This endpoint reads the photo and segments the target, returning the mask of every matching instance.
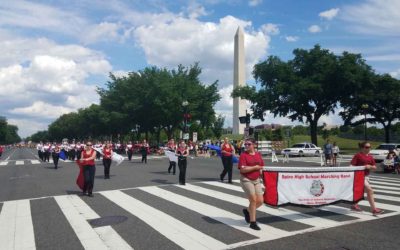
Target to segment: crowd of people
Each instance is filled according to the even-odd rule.
[[[226,137],[223,141],[214,143],[208,142],[194,143],[189,140],[187,144],[183,139],[176,144],[174,139],[169,140],[166,144],[158,147],[153,152],[161,153],[165,150],[172,152],[176,157],[176,161],[170,159],[167,171],[175,176],[178,167],[179,175],[178,180],[180,185],[186,185],[186,176],[188,165],[187,159],[191,153],[195,155],[200,154],[208,154],[211,149],[214,153],[215,146],[219,147],[222,166],[222,171],[219,176],[219,180],[223,183],[227,175],[227,183],[231,185],[234,158],[238,156],[238,167],[240,175],[240,184],[249,202],[249,206],[243,209],[244,218],[251,228],[255,230],[261,230],[256,221],[256,211],[263,203],[263,192],[261,178],[261,171],[265,165],[262,156],[256,149],[256,142],[251,138],[238,142],[232,142]],[[60,156],[63,154],[65,158],[78,161],[82,169],[84,183],[82,189],[82,195],[93,196],[93,191],[96,168],[95,160],[102,157],[102,161],[104,168],[104,179],[110,179],[110,169],[114,152],[127,155],[130,162],[134,153],[140,153],[142,157],[140,161],[146,165],[148,153],[151,153],[151,148],[148,141],[144,140],[140,143],[135,143],[129,142],[125,144],[119,143],[106,142],[93,144],[89,141],[83,142],[44,143],[40,142],[36,147],[40,160],[49,162],[50,155],[53,159],[55,169],[57,169]],[[363,141],[360,145],[360,152],[356,153],[351,161],[352,166],[365,166],[365,176],[364,189],[367,195],[367,199],[370,204],[371,210],[374,215],[381,214],[383,211],[375,206],[374,193],[369,181],[369,172],[377,169],[374,158],[369,154],[371,147],[370,143]],[[323,148],[327,166],[336,166],[336,159],[339,149],[335,142],[332,145],[328,139]],[[399,159],[394,151],[390,151],[387,157],[389,159]],[[359,205],[355,202],[351,207],[352,210],[358,211],[362,211]],[[0,148],[0,155],[2,151]]]

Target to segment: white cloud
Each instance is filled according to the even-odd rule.
[[[317,25],[313,25],[309,27],[308,30],[310,33],[318,33],[322,31],[322,29]]]
[[[257,6],[262,3],[262,0],[250,0],[249,2],[249,6],[253,6],[251,7]]]
[[[297,36],[287,36],[285,37],[286,41],[291,42],[295,42],[299,40],[299,37]]]
[[[390,72],[390,75],[395,78],[400,79],[400,69],[398,69],[398,70]]]
[[[331,9],[330,9],[326,11],[321,12],[320,11],[319,16],[324,19],[331,20],[336,17],[339,12],[339,8],[333,8]]]
[[[120,37],[120,31],[122,28],[120,24],[107,22],[102,22],[96,25],[95,25],[86,32],[82,39],[85,44],[98,43],[96,42],[105,41],[111,41],[118,40]]]
[[[202,77],[205,82],[212,82],[218,79],[222,87],[233,82],[233,51],[234,43],[233,39],[238,26],[244,27],[245,33],[245,46],[247,78],[250,78],[253,65],[259,61],[266,53],[271,38],[262,32],[253,29],[250,22],[244,21],[231,16],[227,16],[220,19],[218,23],[208,22],[202,22],[196,19],[190,19],[178,16],[168,22],[156,22],[149,25],[143,25],[137,28],[134,32],[135,37],[138,44],[144,51],[148,63],[163,67],[175,67],[179,64],[188,65],[198,61],[203,70]]]
[[[366,60],[370,61],[383,62],[393,62],[400,61],[400,54],[386,54],[382,55],[374,55],[368,56],[367,55]]]
[[[268,24],[263,24],[260,29],[267,35],[276,35],[280,33],[280,32],[279,28],[277,24],[267,23]]]
[[[48,122],[47,122],[43,120],[37,121],[27,118],[29,119],[21,118],[10,118],[12,119],[8,119],[8,123],[11,124],[18,126],[19,131],[18,132],[19,135],[23,138],[29,136],[38,131],[45,130],[48,128]]]
[[[52,118],[56,118],[63,114],[65,114],[74,111],[74,109],[65,107],[64,106],[54,105],[50,103],[46,103],[42,101],[36,101],[31,105],[26,107],[16,108],[13,109],[9,111],[10,113],[15,114],[31,117],[36,117],[40,118],[41,117]]]
[[[0,42],[0,52],[8,59],[0,58],[0,85],[2,89],[0,93],[0,113],[4,115],[11,120],[18,121],[21,135],[26,136],[32,132],[32,128],[37,127],[43,128],[43,124],[48,124],[60,115],[69,112],[88,106],[92,103],[97,103],[99,99],[94,86],[87,83],[89,77],[95,75],[103,77],[113,68],[101,53],[78,45],[60,45],[50,40],[41,38],[35,39],[30,39],[14,37],[8,39]]]
[[[339,16],[344,20],[350,23],[350,29],[356,32],[366,34],[380,35],[391,36],[400,36],[400,1],[396,0],[368,0],[358,4],[348,5],[343,8],[343,13]]]

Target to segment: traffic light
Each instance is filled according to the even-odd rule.
[[[246,116],[242,116],[238,118],[240,119],[239,120],[241,124],[245,124],[246,122]]]
[[[250,114],[246,114],[246,124],[250,124]]]

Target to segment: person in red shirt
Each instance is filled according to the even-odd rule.
[[[365,183],[364,181],[365,190],[367,194],[367,198],[370,204],[371,210],[372,208],[372,213],[373,215],[377,215],[383,213],[383,210],[376,208],[374,199],[374,195],[373,190],[369,182],[369,178],[370,170],[376,170],[376,164],[374,159],[372,155],[369,154],[371,147],[370,143],[365,141],[359,144],[360,150],[360,152],[354,155],[352,159],[351,164],[353,166],[364,166],[365,168]],[[352,211],[353,210],[358,211],[362,211],[361,209],[357,203],[356,203],[351,206]]]
[[[104,175],[104,179],[110,179],[110,170],[112,154],[113,152],[110,144],[105,144],[105,145],[103,149],[103,157]]]
[[[260,172],[263,168],[264,162],[260,153],[255,151],[254,145],[255,141],[252,139],[247,139],[244,144],[245,148],[245,152],[240,155],[238,166],[241,175],[240,180],[241,185],[249,200],[249,204],[248,208],[243,209],[244,216],[247,223],[250,223],[250,228],[256,230],[260,230],[260,228],[256,222],[256,209],[263,204],[263,193],[260,180]]]
[[[220,175],[220,179],[222,183],[226,175],[228,172],[228,183],[232,183],[232,178],[233,158],[234,153],[235,155],[235,150],[233,146],[229,143],[228,138],[226,138],[225,137],[224,142],[221,146],[221,157],[224,169]]]
[[[2,156],[3,150],[3,148],[0,144],[0,158]]]
[[[83,190],[83,195],[85,195],[87,191],[88,196],[93,197],[92,191],[93,191],[95,172],[96,171],[95,164],[96,152],[92,147],[92,143],[87,141],[85,149],[81,154],[81,158],[80,160],[83,164],[84,185]]]

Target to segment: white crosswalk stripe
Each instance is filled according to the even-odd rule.
[[[97,192],[94,198],[84,199],[76,195],[64,195],[47,198],[53,200],[67,224],[72,228],[71,232],[85,249],[133,249],[131,238],[126,240],[127,235],[112,225],[106,225],[98,227],[91,225],[90,220],[101,218],[100,206],[117,206],[131,216],[150,226],[147,230],[151,230],[182,248],[187,249],[229,249],[291,236],[298,234],[320,230],[358,222],[374,220],[400,214],[400,199],[398,191],[385,188],[395,188],[392,183],[397,183],[400,179],[390,177],[370,176],[371,181],[379,194],[375,194],[377,207],[386,210],[384,214],[374,217],[369,210],[368,201],[364,200],[359,202],[364,212],[354,212],[349,209],[350,205],[332,205],[315,208],[302,208],[299,213],[294,207],[272,208],[268,206],[260,206],[258,217],[266,216],[276,218],[267,223],[258,222],[262,231],[255,231],[249,228],[243,218],[241,210],[236,212],[236,207],[247,207],[248,201],[239,194],[243,192],[239,185],[210,181],[182,185],[151,186],[119,190]],[[35,249],[40,246],[35,242],[35,232],[40,226],[38,219],[35,220],[35,213],[31,213],[32,206],[29,200],[20,200],[16,201],[7,201],[0,204],[0,241],[3,249]],[[209,218],[233,230],[238,234],[247,235],[248,239],[237,242],[226,242],[215,235],[188,222],[186,218],[173,217],[163,206],[152,206],[147,198],[155,199],[161,203],[165,203],[177,210],[184,208],[200,218]],[[310,212],[316,210],[325,211],[336,216],[320,216]],[[282,221],[287,224],[287,228],[283,228],[273,222]],[[211,201],[215,199],[223,203],[216,205]],[[302,228],[289,230],[297,225],[302,225]],[[40,203],[44,199],[35,199],[35,203]],[[206,227],[213,227],[214,223],[209,222]],[[97,202],[102,202],[93,207]]]
[[[8,163],[8,161],[3,161],[5,162],[0,162],[0,166],[6,166]]]

